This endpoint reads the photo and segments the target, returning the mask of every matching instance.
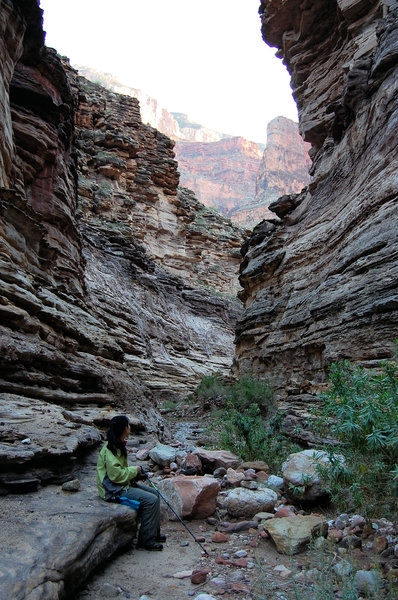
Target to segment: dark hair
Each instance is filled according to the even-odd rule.
[[[117,455],[117,451],[120,450],[123,456],[127,457],[127,452],[122,440],[121,441],[121,436],[127,426],[129,426],[129,421],[127,417],[123,415],[119,415],[112,418],[107,434],[108,448],[116,457]]]

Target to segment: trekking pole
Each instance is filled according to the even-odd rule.
[[[199,545],[205,554],[209,556],[208,552],[198,540],[194,534],[188,527],[165,498],[155,485],[151,480],[147,472],[146,473],[145,471],[141,473],[147,478],[149,482],[163,500],[166,504],[171,510],[177,518],[182,524],[190,534],[198,545]]]

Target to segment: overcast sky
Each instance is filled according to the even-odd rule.
[[[260,0],[85,0],[41,0],[40,4],[44,12],[44,28],[46,32],[46,44],[69,58],[72,65],[88,66],[112,74],[122,83],[142,90],[152,95],[168,110],[187,113],[190,119],[213,129],[233,135],[240,135],[254,141],[266,142],[266,124],[276,116],[282,115],[297,121],[297,110],[291,94],[290,77],[281,61],[274,56],[275,50],[270,48],[262,41],[258,11]]]

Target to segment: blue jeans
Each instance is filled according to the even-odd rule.
[[[140,502],[138,513],[141,523],[138,539],[138,544],[145,545],[155,541],[160,532],[160,499],[157,491],[153,488],[144,485],[140,483],[134,483],[123,491],[121,495]]]

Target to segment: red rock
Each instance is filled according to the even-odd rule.
[[[198,455],[192,453],[188,453],[184,461],[184,467],[185,469],[190,468],[196,468],[198,473],[202,473],[202,463]]]
[[[231,585],[231,591],[234,592],[239,592],[244,593],[249,592],[249,588],[244,584],[239,582],[236,582]]]
[[[379,554],[388,547],[388,541],[386,537],[384,536],[378,536],[374,538],[372,547],[373,547],[374,552],[375,552]]]
[[[257,479],[260,481],[267,481],[269,477],[269,475],[264,471],[258,471],[257,474]]]
[[[212,541],[218,543],[222,543],[227,542],[229,538],[228,537],[225,533],[221,532],[215,532],[212,537]]]
[[[205,536],[197,536],[196,539],[200,542],[205,542],[206,540]]]
[[[252,540],[249,542],[249,546],[251,547],[255,547],[254,548],[258,547],[258,542],[256,540]]]
[[[170,504],[181,518],[190,518],[203,519],[215,513],[217,498],[220,488],[218,481],[212,477],[200,476],[191,476],[177,475],[170,479],[164,479],[157,484],[160,491],[166,498]],[[171,519],[175,518],[170,514]]]
[[[213,470],[220,467],[229,468],[235,468],[239,463],[239,459],[236,455],[231,452],[224,450],[216,450],[214,451],[206,450],[200,447],[195,450],[193,454],[199,456],[200,460],[205,464],[209,465]]]
[[[209,143],[176,143],[175,150],[181,175],[180,184],[192,189],[203,204],[207,206],[216,206],[222,214],[226,215],[231,211],[246,204],[255,197],[256,179],[263,153],[258,144],[247,140],[241,137],[236,137]]]
[[[258,526],[258,522],[256,521],[239,521],[241,522],[227,524],[226,529],[225,527],[225,532],[229,533],[248,530],[252,529],[256,529]]]
[[[233,563],[233,561],[231,560],[225,559],[221,557],[217,557],[216,559],[216,563],[219,564],[228,565],[232,565]]]
[[[243,568],[247,567],[248,561],[244,558],[240,558],[233,561],[233,565],[239,567],[243,567]]]
[[[207,578],[207,576],[210,571],[210,569],[197,569],[192,572],[191,579],[191,583],[196,584],[200,584],[205,582]]]
[[[264,539],[268,539],[270,537],[268,533],[265,531],[260,531],[259,533],[259,537],[263,538]]]
[[[331,540],[336,543],[338,543],[343,538],[343,534],[341,530],[335,529],[331,529],[328,533],[327,538]]]

